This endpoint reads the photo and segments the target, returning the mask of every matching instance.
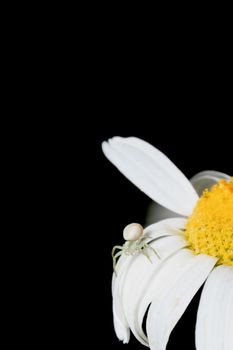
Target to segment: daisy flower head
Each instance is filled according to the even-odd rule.
[[[233,177],[213,171],[203,172],[196,176],[191,183],[179,169],[160,151],[144,141],[134,137],[125,138],[115,137],[102,144],[104,154],[129,180],[153,200],[174,213],[178,213],[180,217],[170,217],[143,228],[138,224],[130,224],[124,231],[125,242],[123,246],[115,246],[113,251],[114,267],[112,282],[114,328],[118,338],[125,343],[129,343],[130,329],[140,343],[154,350],[165,350],[170,335],[174,327],[185,311],[194,296],[200,288],[204,284],[197,315],[196,328],[196,350],[233,350]],[[213,186],[202,191],[205,180],[212,182]],[[147,310],[146,334],[143,329],[142,324]]]

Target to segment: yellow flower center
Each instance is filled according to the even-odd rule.
[[[190,247],[194,252],[196,254],[204,253],[218,258],[218,264],[224,264],[233,266],[233,177],[232,176],[230,182],[221,179],[218,184],[214,185],[210,191],[206,190],[203,193],[187,222],[185,230],[185,235]]]

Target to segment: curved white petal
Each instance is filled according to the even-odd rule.
[[[169,209],[175,212],[186,216],[190,215],[196,203],[198,196],[190,182],[176,166],[161,152],[146,142],[134,137],[125,138],[115,137],[102,144],[103,151],[107,158],[132,182],[141,190],[154,200]]]
[[[128,323],[125,317],[125,314],[123,308],[121,295],[120,290],[126,274],[129,267],[132,262],[133,257],[129,256],[122,256],[119,260],[116,267],[117,272],[117,276],[113,273],[112,283],[113,311],[113,320],[115,332],[119,340],[123,341],[124,343],[128,343],[130,336],[130,332]]]
[[[131,330],[137,339],[144,345],[148,345],[147,337],[145,335],[142,329],[142,320],[148,306],[152,299],[152,296],[145,298],[150,290],[151,280],[155,273],[161,266],[166,258],[173,254],[187,245],[187,243],[180,231],[178,231],[184,227],[186,220],[184,219],[173,219],[169,219],[152,225],[145,229],[146,241],[152,241],[150,244],[158,254],[160,258],[157,257],[153,251],[148,250],[152,263],[142,254],[138,254],[132,257],[121,258],[117,266],[117,277],[114,277],[114,291],[118,290],[118,299],[115,299],[114,303],[121,303],[120,306],[123,311],[125,319]]]
[[[146,215],[146,219],[145,221],[147,225],[149,225],[157,221],[163,220],[172,217],[180,217],[180,214],[176,213],[173,212],[157,203],[153,201],[152,200],[148,207]]]
[[[224,265],[222,265],[214,269],[206,282],[202,293],[197,317],[196,332],[196,344],[197,350],[233,350],[233,267]]]
[[[125,325],[117,315],[116,311],[115,310],[115,305],[113,302],[113,321],[115,332],[119,340],[120,340],[124,343],[128,343],[130,338],[130,331],[129,327]]]
[[[216,259],[204,254],[195,256],[189,251],[185,249],[185,250],[179,252],[174,256],[167,260],[167,264],[168,268],[161,270],[154,282],[157,286],[157,288],[154,292],[154,297],[148,313],[147,322],[147,331],[150,348],[152,350],[165,350],[171,332],[189,304],[191,300],[205,280],[213,268],[216,263]]]
[[[224,179],[228,181],[230,180],[230,176],[224,173],[219,172],[210,170],[206,170],[208,171],[203,171],[198,173],[190,179],[191,182],[198,194],[201,195],[203,191],[207,188],[209,189],[214,185],[219,182],[220,179]]]
[[[148,226],[144,231],[144,236],[147,237],[146,241],[150,241],[150,237],[152,239],[156,239],[160,237],[174,235],[181,235],[184,233],[180,230],[183,230],[186,224],[187,220],[186,218],[174,217],[176,218],[169,218],[158,222]]]
[[[208,188],[209,189],[221,179],[225,179],[229,181],[230,180],[230,176],[226,174],[220,172],[214,171],[202,171],[193,176],[190,180],[194,188],[198,194],[198,195],[202,195],[204,189]],[[171,217],[179,216],[179,214],[175,214],[175,213],[165,208],[159,204],[152,201],[149,206],[148,209],[146,217],[146,222],[149,226],[152,223]]]

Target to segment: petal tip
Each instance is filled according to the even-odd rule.
[[[106,149],[108,146],[108,142],[107,141],[103,141],[101,145],[102,150],[105,154]]]

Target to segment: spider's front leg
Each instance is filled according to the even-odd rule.
[[[122,254],[123,246],[119,246],[117,245],[113,247],[112,251],[113,267],[114,272],[116,273],[116,261],[118,257]],[[115,254],[116,249],[117,250],[121,250],[119,252]]]
[[[161,259],[159,255],[156,251],[152,246],[149,246],[149,250],[150,248],[158,258],[159,259]]]
[[[117,261],[116,261],[118,257],[122,255],[122,250],[120,251],[115,255],[113,257],[113,269],[116,275],[117,275],[116,270],[116,265]]]
[[[141,246],[141,250],[142,254],[146,256],[151,263],[152,263],[152,261],[149,255],[148,251],[149,249],[153,251],[156,256],[160,259],[159,255],[158,254],[154,248],[148,244],[146,243],[145,243]]]
[[[152,263],[152,261],[149,255],[147,250],[148,248],[148,246],[147,245],[143,245],[141,248],[141,250],[142,254],[146,256],[151,263]]]
[[[112,252],[112,258],[114,258],[115,251],[118,250],[122,250],[123,248],[123,246],[121,246],[117,245],[113,247]]]

